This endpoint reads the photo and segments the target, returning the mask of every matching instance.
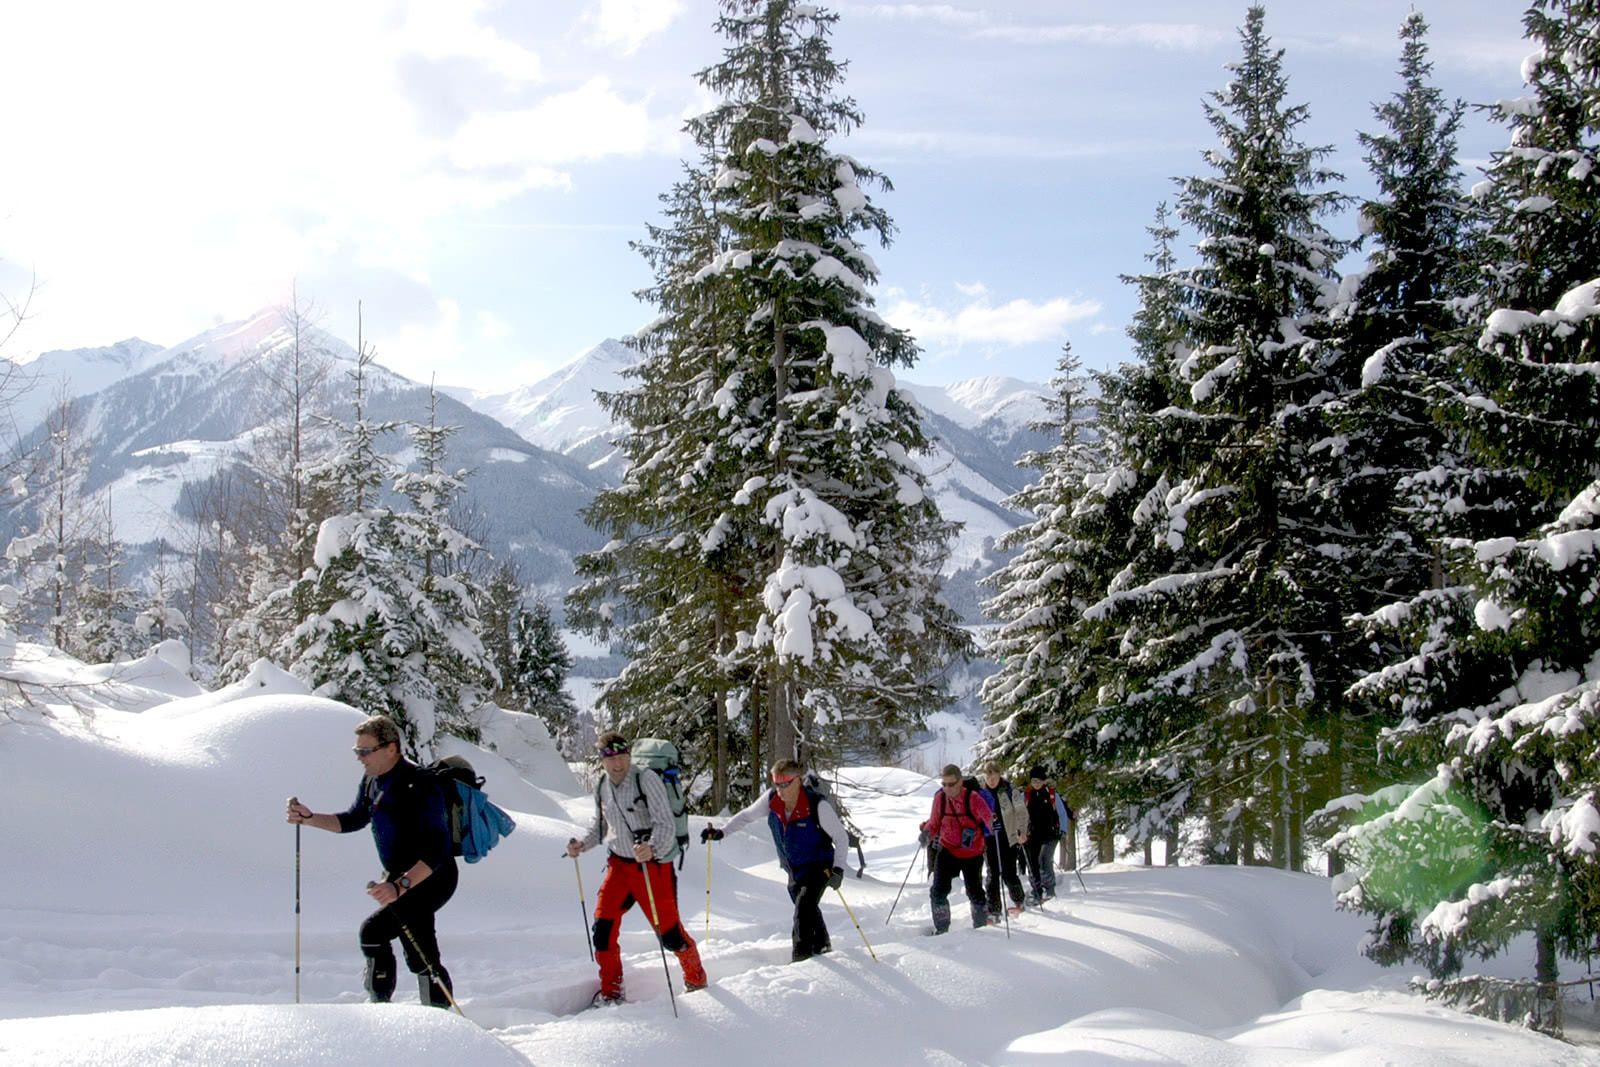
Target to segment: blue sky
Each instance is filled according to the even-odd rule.
[[[10,104],[0,188],[0,292],[15,299],[36,283],[28,318],[3,351],[14,357],[139,337],[165,345],[299,294],[335,333],[354,339],[358,299],[380,361],[414,378],[502,391],[537,379],[605,337],[631,333],[652,316],[631,294],[651,279],[631,249],[690,152],[681,121],[711,104],[692,76],[719,57],[712,0],[289,0],[251,5],[199,0],[15,4],[0,42],[0,95]],[[1200,172],[1211,135],[1200,106],[1236,58],[1245,2],[1143,0],[1125,5],[1055,0],[824,4],[842,17],[832,41],[866,125],[835,146],[888,174],[896,189],[875,197],[899,227],[891,249],[877,250],[879,311],[917,336],[925,354],[904,377],[928,385],[995,373],[1046,381],[1066,339],[1090,367],[1122,360],[1132,295],[1116,276],[1141,269],[1156,202],[1173,198],[1173,176]],[[1411,0],[1268,3],[1266,30],[1285,52],[1291,100],[1311,106],[1306,140],[1335,146],[1349,193],[1369,188],[1354,131],[1377,129],[1370,108],[1397,89],[1398,32]],[[1437,0],[1416,5],[1430,21],[1435,84],[1473,104],[1520,95],[1521,7],[1503,0]],[[1505,142],[1504,132],[1472,116],[1460,145],[1469,173]]]

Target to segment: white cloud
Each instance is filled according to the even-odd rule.
[[[1037,160],[1093,159],[1158,151],[1167,146],[1157,140],[1132,138],[1120,141],[1099,141],[1085,138],[1056,140],[1036,132],[1025,134],[1005,134],[974,130],[899,130],[867,128],[853,133],[851,137],[866,149],[893,152],[935,153],[963,158],[1003,158]]]
[[[1080,23],[1033,26],[1016,25],[988,26],[976,31],[978,36],[998,39],[1020,44],[1045,45],[1076,43],[1111,46],[1152,47],[1163,50],[1196,51],[1233,43],[1236,36],[1233,31],[1185,23],[1142,22],[1117,25],[1102,23]]]
[[[631,54],[647,39],[667,28],[684,8],[683,0],[599,0],[588,15],[588,19],[595,27],[595,39],[602,44],[618,48],[624,54]]]
[[[944,347],[958,347],[969,344],[1019,346],[1058,339],[1064,335],[1067,324],[1096,316],[1102,308],[1100,301],[1057,298],[1040,303],[1018,298],[997,306],[990,301],[986,287],[979,285],[959,287],[969,302],[953,310],[903,298],[884,308],[884,317],[895,326],[909,331],[920,344]]]
[[[962,26],[981,24],[988,20],[985,12],[960,9],[946,4],[930,4],[902,3],[898,4],[840,4],[837,9],[842,14],[848,16],[863,16],[891,20],[912,20]]]
[[[435,316],[429,321],[407,323],[390,332],[377,332],[372,339],[379,363],[413,380],[426,384],[439,372],[440,384],[458,384],[451,375],[466,353],[466,345],[462,335],[462,316],[459,304],[453,299],[443,298],[437,301]]]
[[[474,115],[452,139],[449,152],[452,162],[463,168],[487,168],[517,164],[558,164],[619,154],[638,154],[659,142],[660,136],[643,103],[626,101],[614,90],[606,76],[597,76],[573,91],[551,95],[532,108]]]
[[[510,335],[512,331],[511,325],[489,310],[480,310],[476,315],[478,335],[483,338],[496,341],[504,339]]]
[[[463,58],[480,62],[491,71],[509,80],[520,82],[537,82],[543,79],[542,62],[537,54],[504,38],[494,29],[480,23],[479,19],[487,5],[481,0],[411,0],[406,6],[404,23],[395,40],[405,51],[430,59]]]

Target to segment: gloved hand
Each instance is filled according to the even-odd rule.
[[[701,831],[700,839],[703,844],[710,840],[712,841],[724,839],[724,832],[708,824]]]
[[[835,867],[831,869],[828,879],[828,886],[836,890],[840,889],[843,881],[844,873],[842,868]]]
[[[919,832],[918,843],[920,847],[926,847],[929,842],[929,837],[928,832],[924,829]]]

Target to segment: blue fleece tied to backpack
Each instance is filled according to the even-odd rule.
[[[460,783],[455,784],[461,794],[464,807],[464,822],[462,838],[462,856],[467,863],[476,863],[505,836],[510,834],[515,828],[515,823],[506,812],[488,800],[482,791],[465,787]]]

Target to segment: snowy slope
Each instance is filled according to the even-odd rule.
[[[1407,974],[1382,972],[1356,954],[1362,921],[1331,910],[1325,880],[1264,869],[1102,867],[1061,883],[1061,896],[1010,925],[929,938],[926,887],[913,839],[935,784],[892,767],[846,769],[839,785],[867,838],[868,874],[843,886],[860,933],[836,896],[825,904],[835,952],[799,965],[788,963],[789,906],[764,827],[689,850],[678,893],[688,931],[700,941],[712,987],[668,998],[658,946],[635,910],[621,932],[630,1003],[584,1013],[596,980],[584,939],[603,860],[589,852],[575,865],[559,856],[591,802],[564,769],[537,758],[540,730],[498,752],[471,751],[495,798],[513,811],[518,830],[482,863],[463,870],[460,892],[441,915],[441,943],[468,1020],[415,1007],[403,982],[396,1006],[363,1005],[354,929],[369,905],[361,887],[377,868],[369,836],[303,831],[298,852],[282,803],[292,793],[322,812],[346,806],[359,776],[349,751],[356,710],[310,696],[270,667],[228,690],[169,698],[161,689],[183,689],[179,665],[155,656],[145,663],[141,703],[69,660],[24,646],[7,673],[71,685],[86,714],[39,687],[0,724],[0,776],[9,810],[0,830],[8,886],[0,905],[0,1063],[15,1065],[154,1064],[624,1064],[689,1061],[721,1067],[805,1054],[801,1035],[818,1035],[817,1055],[858,1064],[1174,1063],[1253,1064],[1594,1064],[1594,1052],[1435,1007],[1399,991]],[[299,855],[301,1006],[295,1006],[295,861]]]

